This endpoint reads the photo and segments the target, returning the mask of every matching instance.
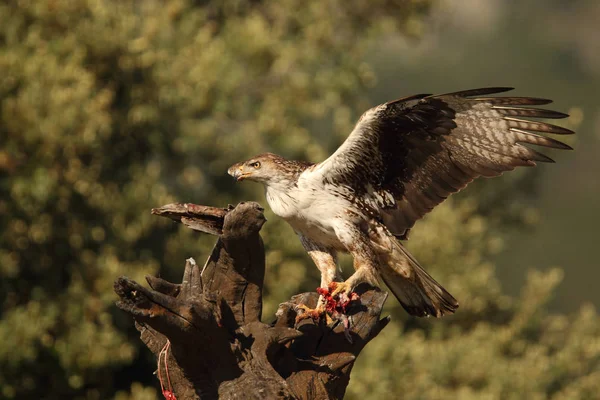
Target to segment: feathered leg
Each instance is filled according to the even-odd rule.
[[[321,273],[321,282],[320,287],[324,289],[328,289],[330,284],[335,281],[341,281],[341,276],[337,264],[337,255],[335,251],[318,245],[301,235],[299,235],[302,244],[305,249],[314,262]],[[297,307],[305,311],[299,319],[303,319],[313,316],[319,316],[325,313],[326,309],[325,308],[326,302],[321,294],[315,309],[311,309],[303,305]]]
[[[353,258],[353,264],[355,271],[345,282],[338,283],[332,294],[334,296],[344,292],[348,296],[352,290],[361,283],[366,282],[374,286],[378,286],[379,282],[379,275],[377,267],[379,260],[377,254],[371,245],[369,237],[359,229],[353,225],[348,224],[336,230],[336,234]]]
[[[299,235],[302,244],[305,249],[314,262],[321,273],[321,288],[328,288],[330,283],[336,280],[342,280],[337,265],[337,255],[335,250],[320,246],[301,235]]]

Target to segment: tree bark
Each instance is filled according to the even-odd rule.
[[[146,277],[149,289],[125,277],[117,278],[114,288],[119,297],[118,307],[132,315],[144,343],[159,358],[157,375],[165,388],[163,392],[166,398],[191,399],[339,399],[344,396],[354,361],[364,346],[388,324],[389,318],[379,319],[387,295],[375,288],[364,285],[357,288],[359,299],[351,303],[346,313],[349,317],[350,326],[347,330],[339,321],[327,325],[325,320],[315,321],[308,319],[296,322],[299,304],[316,307],[318,293],[303,293],[280,305],[272,324],[261,323],[263,281],[265,270],[264,248],[259,232],[265,221],[262,208],[255,202],[246,202],[224,209],[187,204],[172,204],[151,210],[154,214],[171,218],[195,230],[217,235],[218,240],[204,267],[200,269],[192,258],[187,259],[182,284],[174,284],[155,277]]]

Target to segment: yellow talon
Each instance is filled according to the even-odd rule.
[[[337,296],[342,293],[348,294],[351,292],[352,288],[348,283],[344,282],[336,282],[336,286],[334,290],[332,291],[331,296],[333,297]]]
[[[296,319],[296,324],[303,320],[308,319],[319,320],[325,314],[327,325],[333,323],[333,321],[326,311],[325,305],[321,302],[319,302],[316,308],[312,309],[304,304],[297,305],[296,308],[297,311],[302,310],[303,312],[297,314]]]

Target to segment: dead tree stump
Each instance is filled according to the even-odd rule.
[[[217,235],[219,239],[202,270],[191,257],[187,260],[182,284],[173,284],[159,278],[147,276],[149,289],[125,277],[118,278],[114,286],[119,298],[118,307],[133,315],[142,340],[159,359],[157,374],[165,388],[165,398],[191,399],[339,399],[344,396],[354,361],[364,346],[388,324],[389,318],[379,319],[387,295],[373,287],[363,286],[356,289],[361,298],[347,310],[351,324],[348,339],[341,324],[326,325],[324,321],[304,320],[296,324],[296,306],[302,303],[314,308],[318,298],[317,293],[303,293],[280,305],[274,322],[270,324],[261,322],[263,280],[265,271],[265,260],[263,244],[259,231],[266,220],[259,204],[250,201],[225,209],[186,204],[173,204],[152,210],[153,214],[169,217],[195,230]]]

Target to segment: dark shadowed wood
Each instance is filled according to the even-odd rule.
[[[300,294],[281,304],[272,325],[261,322],[263,280],[265,271],[264,247],[259,232],[265,221],[263,210],[257,203],[247,202],[225,209],[187,204],[173,204],[154,209],[152,213],[176,220],[195,230],[218,235],[219,238],[202,271],[193,259],[187,259],[182,284],[174,284],[155,277],[147,277],[149,289],[125,277],[118,278],[114,286],[119,298],[118,307],[133,315],[142,340],[157,357],[170,340],[170,348],[167,354],[168,374],[176,399],[338,399],[344,396],[354,361],[364,346],[388,324],[389,318],[379,319],[387,295],[377,289],[364,285],[356,289],[361,298],[349,308],[350,330],[346,333],[342,323],[327,324],[306,320],[296,323],[296,306],[302,303],[314,308],[318,298],[317,292]],[[163,382],[167,385],[167,372],[163,361],[159,367]]]

